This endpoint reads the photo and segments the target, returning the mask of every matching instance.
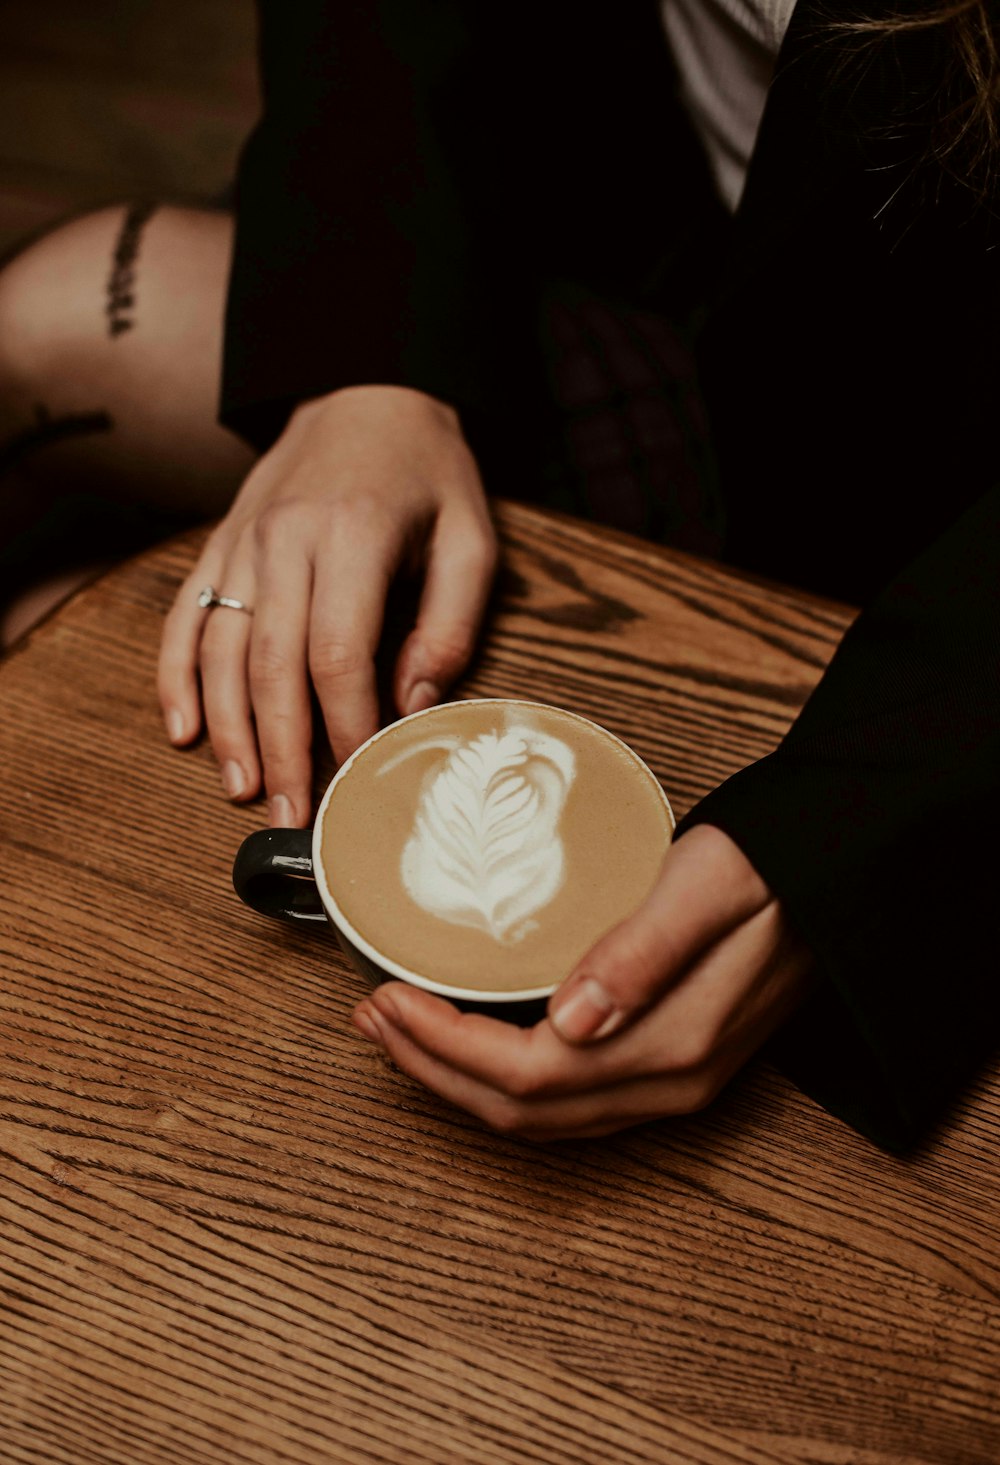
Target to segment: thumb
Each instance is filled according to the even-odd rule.
[[[555,1031],[568,1043],[578,1044],[605,1038],[625,1027],[671,988],[701,954],[768,904],[772,894],[735,843],[722,830],[710,825],[698,825],[669,849],[655,887],[637,911],[606,934],[585,955],[549,1001],[548,1018]]]

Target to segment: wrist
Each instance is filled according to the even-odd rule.
[[[407,416],[424,415],[460,434],[462,430],[458,410],[449,403],[415,388],[395,384],[365,383],[339,388],[323,395],[306,399],[297,405],[288,420],[288,426],[306,424],[329,413],[339,413],[355,410],[398,413]]]

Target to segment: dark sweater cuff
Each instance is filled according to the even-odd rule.
[[[779,751],[730,778],[694,808],[678,826],[678,838],[698,823],[709,823],[729,834],[783,905],[790,922],[815,955],[821,981],[817,992],[769,1044],[766,1055],[812,1098],[883,1148],[900,1153],[912,1147],[941,1119],[959,1087],[991,1051],[1000,1022],[994,959],[984,949],[982,920],[993,904],[988,889],[991,864],[968,827],[940,828],[938,842],[916,820],[906,839],[898,830],[875,849],[868,835],[854,842],[844,831],[844,812],[857,797],[858,775]]]

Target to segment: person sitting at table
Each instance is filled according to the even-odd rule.
[[[157,508],[223,516],[167,616],[159,688],[169,737],[183,746],[207,729],[229,798],[268,796],[272,823],[308,822],[312,690],[338,760],[376,729],[374,662],[388,586],[403,568],[423,571],[420,609],[394,670],[399,713],[431,706],[462,673],[476,642],[498,556],[484,489],[524,494],[865,607],[781,747],[710,794],[683,822],[656,890],[636,916],[603,939],[551,1000],[548,1019],[525,1032],[391,983],[358,1005],[356,1024],[404,1069],[498,1129],[538,1138],[597,1134],[705,1105],[762,1043],[820,1101],[881,1144],[901,1149],[924,1135],[996,1040],[998,1015],[995,832],[1000,814],[1000,450],[1000,25],[986,0],[840,8],[835,23],[817,0],[672,0],[628,7],[333,4],[261,5],[264,110],[240,165],[234,226],[228,214],[138,206],[77,219],[25,251],[0,276],[0,340],[5,514],[81,473]],[[198,600],[207,583],[253,614],[218,614]],[[221,426],[214,418],[221,355]]]

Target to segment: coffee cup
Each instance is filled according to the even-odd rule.
[[[421,711],[381,729],[342,764],[326,790],[312,830],[270,829],[250,834],[236,856],[232,878],[239,897],[258,912],[295,922],[329,923],[355,969],[374,982],[397,978],[460,1003],[507,1014],[547,999],[599,937],[635,910],[651,891],[673,834],[674,818],[665,792],[637,754],[612,733],[574,712],[535,702],[496,698],[455,702]]]

